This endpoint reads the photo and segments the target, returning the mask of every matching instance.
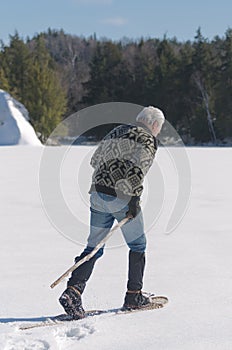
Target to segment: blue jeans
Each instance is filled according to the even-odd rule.
[[[120,221],[126,217],[126,214],[129,208],[126,201],[113,196],[98,192],[93,192],[90,197],[91,207],[90,234],[89,234],[87,246],[79,257],[75,257],[75,262],[77,262],[92,251],[95,247],[107,234],[110,230],[115,220]],[[129,270],[128,289],[133,290],[141,289],[142,285],[143,273],[145,261],[144,253],[146,248],[146,238],[144,233],[144,229],[142,211],[134,218],[125,223],[121,228],[125,241],[130,249]],[[104,249],[103,245],[92,258],[81,265],[71,273],[72,275],[68,282],[68,286],[75,286],[82,294],[90,276],[92,273],[96,260],[103,255]]]
[[[127,201],[120,199],[110,195],[99,192],[92,192],[90,198],[91,207],[90,232],[87,245],[83,253],[85,255],[92,251],[95,246],[105,237],[110,230],[116,218],[118,222],[125,218],[128,210],[129,209]],[[134,218],[130,220],[125,224],[121,228],[124,238],[130,250],[137,252],[145,252],[146,246],[146,239],[144,231],[144,227],[142,211]],[[103,255],[104,247],[96,253],[96,259],[102,255]]]

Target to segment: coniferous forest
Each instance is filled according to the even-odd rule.
[[[167,119],[174,127],[181,136],[186,144],[231,144],[232,140],[232,29],[228,29],[222,37],[216,37],[211,40],[204,38],[199,27],[193,41],[179,42],[176,38],[170,39],[164,36],[162,39],[152,38],[129,39],[125,38],[115,42],[109,39],[97,39],[95,35],[88,38],[67,34],[62,30],[53,30],[49,29],[44,33],[37,34],[32,38],[23,39],[17,32],[9,37],[9,41],[7,45],[1,42],[0,55],[0,89],[4,89],[25,105],[29,112],[32,124],[42,140],[46,139],[60,121],[79,110],[92,105],[109,102],[129,102],[145,106],[152,105],[159,107],[163,110]]]

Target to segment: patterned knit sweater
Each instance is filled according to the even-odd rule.
[[[150,130],[142,123],[138,123],[135,125],[121,125],[115,128],[106,135],[97,148],[91,159],[91,164],[94,170],[90,192],[94,191],[101,192],[122,198],[125,198],[133,196],[141,196],[143,189],[143,181],[145,176],[153,162],[157,148],[157,143]]]

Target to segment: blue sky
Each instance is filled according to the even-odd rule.
[[[205,37],[211,39],[216,35],[223,36],[228,28],[232,28],[232,0],[223,0],[215,2],[207,0],[206,1],[198,0],[188,2],[187,0],[158,0],[59,0],[1,0],[0,5],[0,37],[6,44],[10,33],[11,35],[17,30],[22,37],[26,38],[26,36],[32,37],[37,32],[46,31],[49,27],[53,29],[59,29],[63,28],[66,33],[88,36],[96,32],[97,38],[106,37],[114,40],[118,40],[124,36],[135,39],[142,37],[152,37],[161,38],[166,34],[168,38],[177,37],[178,41],[193,40],[198,27],[201,27],[202,33]]]

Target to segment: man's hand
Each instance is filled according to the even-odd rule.
[[[129,202],[128,204],[129,208],[128,212],[126,214],[127,217],[130,218],[134,218],[138,215],[141,210],[140,203],[140,197],[138,196],[133,196]]]

